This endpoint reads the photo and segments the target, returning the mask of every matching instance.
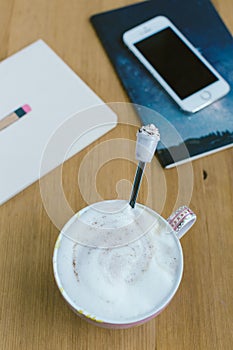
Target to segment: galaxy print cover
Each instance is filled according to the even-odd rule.
[[[157,154],[162,165],[167,168],[217,151],[232,146],[233,142],[233,40],[231,35],[212,4],[209,0],[152,0],[138,3],[118,9],[91,16],[91,21],[127,93],[134,104],[145,106],[160,113],[165,119],[164,123],[161,118],[156,118],[153,113],[147,113],[144,109],[136,108],[142,124],[155,123],[160,130],[162,141],[158,144]],[[139,61],[126,47],[122,40],[123,33],[133,27],[157,15],[163,15],[169,18],[188,39],[229,83],[231,90],[226,96],[200,111],[192,115],[182,111],[179,107]]]

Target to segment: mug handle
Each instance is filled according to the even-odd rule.
[[[189,230],[196,220],[196,216],[191,209],[186,206],[182,206],[173,213],[171,214],[167,220],[170,225],[177,235],[178,238],[181,239],[185,233]]]

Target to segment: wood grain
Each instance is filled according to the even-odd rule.
[[[62,299],[54,281],[52,267],[52,253],[58,230],[50,220],[44,208],[40,193],[40,187],[38,181],[1,207],[0,226],[0,349],[8,350],[81,349],[158,350],[195,350],[231,350],[233,342],[233,254],[233,239],[232,230],[233,222],[232,199],[233,149],[229,149],[193,162],[194,186],[190,206],[198,214],[198,221],[190,233],[182,239],[185,262],[184,274],[180,289],[167,309],[157,318],[140,327],[126,330],[106,330],[95,327],[79,319],[66,305]],[[3,59],[39,38],[43,39],[78,73],[106,102],[129,101],[88,19],[92,14],[133,3],[135,1],[121,0],[116,1],[110,0],[49,0],[0,0],[0,59]],[[149,205],[167,217],[175,205],[177,194],[178,169],[174,169],[167,171],[163,170],[155,158],[147,171],[140,196],[140,202],[148,203],[148,188],[154,188]],[[130,187],[136,166],[131,160],[117,159],[102,166],[97,177],[96,187],[103,198],[115,198],[119,195],[128,198]],[[77,174],[84,158],[93,148],[93,144],[65,163],[63,171],[63,179],[64,191],[73,210],[76,211],[85,206],[93,184],[86,183],[84,198],[77,186]],[[233,0],[214,0],[213,2],[229,28],[233,33]],[[119,138],[134,139],[135,127],[120,125],[95,143],[97,147],[101,142]],[[186,165],[181,168],[184,174],[189,172],[190,168]],[[139,125],[136,116],[132,115],[133,124]],[[184,198],[189,195],[188,190],[184,189]],[[90,163],[89,173],[94,169]],[[97,155],[96,162],[100,160]]]

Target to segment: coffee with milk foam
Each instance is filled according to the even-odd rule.
[[[125,323],[149,316],[163,307],[172,295],[179,283],[181,277],[182,255],[175,235],[167,222],[151,210],[138,204],[133,210],[125,201],[103,201],[87,208],[71,222],[65,226],[60,237],[59,248],[57,254],[57,272],[63,289],[77,310],[83,310],[87,313],[94,315],[98,318],[107,322]]]

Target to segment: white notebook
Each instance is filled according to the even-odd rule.
[[[56,167],[115,126],[117,121],[117,116],[43,41],[39,40],[15,54],[0,63],[0,190],[0,205]]]

